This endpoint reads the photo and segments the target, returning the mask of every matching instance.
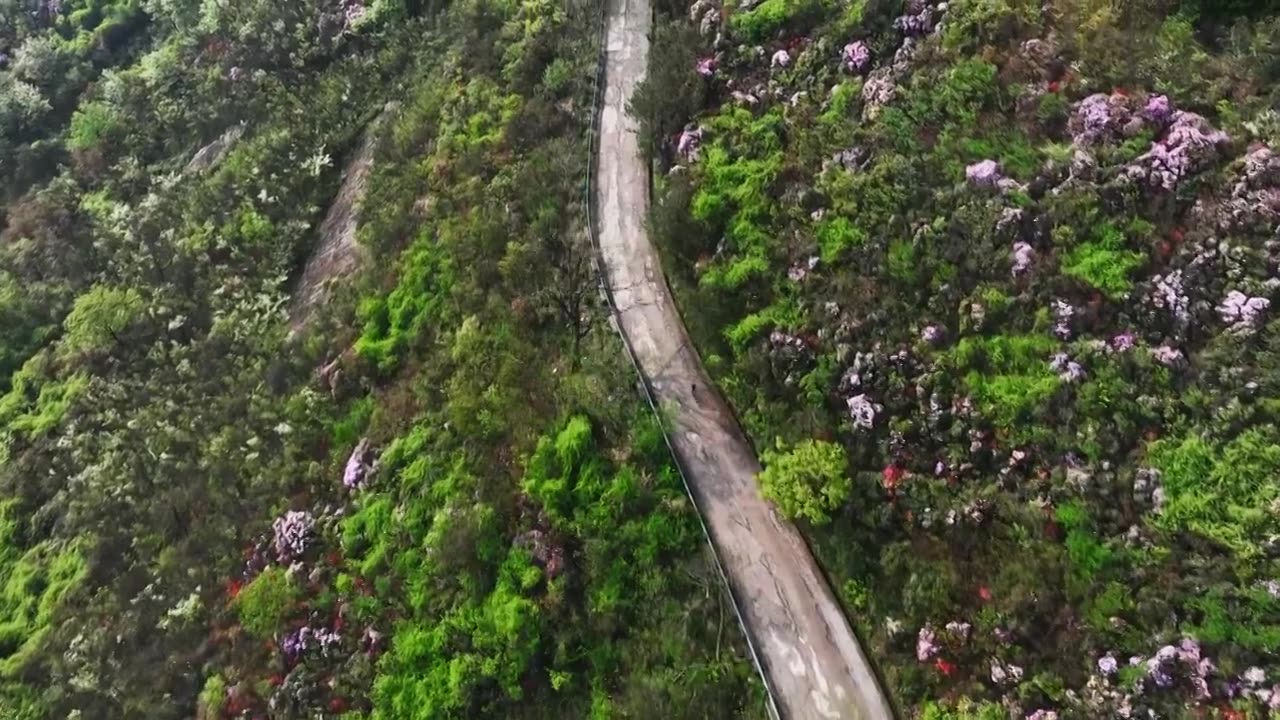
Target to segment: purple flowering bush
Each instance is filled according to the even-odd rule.
[[[272,525],[274,537],[274,545],[278,558],[283,562],[288,562],[302,556],[305,552],[314,537],[313,533],[315,522],[314,518],[310,512],[290,510],[275,520]]]

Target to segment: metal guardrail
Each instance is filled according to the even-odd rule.
[[[589,236],[593,251],[593,263],[601,295],[610,309],[612,324],[640,381],[643,396],[657,420],[664,439],[687,494],[696,510],[701,530],[711,551],[717,571],[730,599],[735,615],[744,635],[755,668],[761,680],[766,693],[768,713],[775,720],[782,720],[779,708],[759,653],[743,615],[737,596],[725,570],[721,557],[704,519],[702,510],[689,482],[683,463],[668,434],[666,421],[659,408],[651,381],[639,363],[631,342],[622,328],[620,314],[616,305],[599,241],[596,191],[598,142],[607,63],[607,0],[598,3],[601,9],[598,21],[597,41],[599,45],[596,72],[593,81],[593,95],[590,126],[588,132],[588,159],[584,194]]]

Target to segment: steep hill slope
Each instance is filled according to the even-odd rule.
[[[651,221],[687,320],[712,373],[765,457],[762,486],[782,510],[800,518],[903,703],[924,717],[1262,717],[1275,708],[1280,607],[1275,366],[1280,204],[1280,121],[1274,109],[1279,24],[1265,4],[1050,2],[1007,0],[716,3],[670,6],[656,36],[649,81],[634,103],[661,167]]]

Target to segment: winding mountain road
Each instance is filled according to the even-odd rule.
[[[598,236],[606,277],[613,295],[618,322],[654,392],[656,401],[670,414],[670,436],[729,582],[730,588],[779,714],[785,719],[880,720],[894,717],[875,675],[830,588],[797,529],[760,496],[755,479],[760,466],[734,418],[707,375],[683,325],[665,279],[659,257],[647,236],[648,170],[639,149],[635,122],[626,113],[626,102],[646,72],[651,18],[649,0],[608,0],[605,94],[601,110],[597,176]]]

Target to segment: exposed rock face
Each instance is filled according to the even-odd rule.
[[[366,130],[359,147],[343,171],[341,184],[336,197],[319,229],[319,240],[312,254],[308,259],[294,293],[290,311],[290,330],[295,333],[302,329],[316,308],[320,307],[329,296],[329,280],[347,275],[360,264],[360,250],[356,238],[359,216],[359,205],[363,197],[372,163],[379,131],[384,121],[398,106],[390,102]]]
[[[203,147],[195,153],[184,169],[184,174],[193,174],[205,172],[211,169],[221,162],[242,137],[246,129],[246,125],[242,123],[234,126],[226,131],[218,138]]]

